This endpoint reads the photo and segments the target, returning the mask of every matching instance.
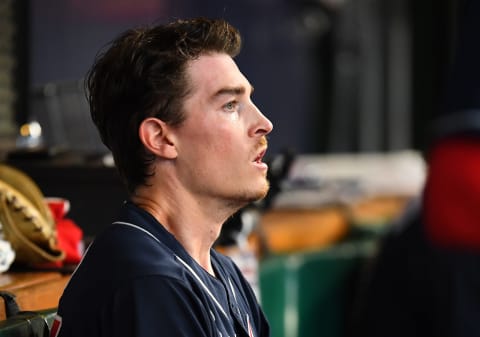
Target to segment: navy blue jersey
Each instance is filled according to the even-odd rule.
[[[126,202],[117,221],[94,240],[67,286],[60,300],[57,319],[52,330],[52,336],[64,337],[83,336],[142,337],[165,336],[214,337],[269,336],[269,326],[252,290],[238,269],[230,259],[211,249],[212,264],[216,277],[209,274],[191,257],[174,237],[148,213],[132,204]]]

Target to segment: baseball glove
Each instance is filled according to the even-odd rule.
[[[22,172],[9,166],[0,164],[0,223],[3,235],[5,240],[9,241],[16,255],[15,262],[26,265],[36,265],[49,262],[61,261],[64,257],[64,252],[58,248],[56,228],[51,212],[45,202],[43,194],[33,180]]]

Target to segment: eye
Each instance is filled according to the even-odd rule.
[[[238,102],[236,101],[231,101],[227,103],[223,106],[223,109],[227,112],[234,112],[236,111],[238,106]]]

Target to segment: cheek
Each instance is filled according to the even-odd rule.
[[[237,158],[242,155],[243,151],[243,145],[238,136],[235,132],[230,129],[228,130],[220,130],[215,134],[212,144],[212,148],[213,146],[221,161],[230,160]],[[221,158],[225,158],[224,160]]]
[[[215,165],[213,161],[223,163],[234,160],[237,157],[241,156],[244,151],[245,143],[242,133],[243,131],[242,126],[229,120],[219,118],[213,119],[204,118],[203,120],[197,120],[195,124],[190,124],[181,137],[187,140],[183,145],[188,152],[194,151],[190,154],[197,158],[197,156],[211,158],[210,165]]]
[[[220,155],[224,155],[229,153],[238,151],[238,142],[236,134],[234,129],[230,128],[220,125],[209,127],[208,132],[203,133],[203,143],[209,151],[213,151]]]

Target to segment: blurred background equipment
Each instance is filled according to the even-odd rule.
[[[480,47],[477,41],[480,28],[480,2],[475,0],[462,0],[458,2],[457,36],[448,78],[433,123],[435,133],[431,134],[430,144],[426,157],[428,168],[425,185],[417,201],[403,219],[382,238],[381,246],[370,271],[368,280],[357,310],[359,324],[355,328],[356,336],[432,336],[456,337],[463,336],[480,336],[480,328],[477,323],[480,318],[480,214],[478,206],[480,202],[480,73]]]
[[[28,55],[26,48],[28,41],[24,40],[27,34],[26,23],[27,20],[25,8],[18,1],[10,0],[1,0],[0,3],[0,151],[5,151],[14,146],[14,138],[16,134],[17,128],[22,119],[26,116],[28,108],[28,70],[26,66]]]
[[[42,147],[49,149],[52,153],[71,152],[88,157],[95,158],[106,154],[108,150],[102,143],[95,127],[91,120],[88,104],[83,86],[83,80],[58,83],[48,83],[40,86],[34,89],[31,105],[30,119],[38,122],[42,129]]]
[[[64,259],[65,253],[58,247],[58,241],[56,223],[51,212],[46,203],[44,196],[34,181],[24,173],[12,167],[2,164],[0,167],[0,221],[2,237],[9,242],[15,252],[15,262],[27,266],[36,266],[42,264],[60,261]]]

